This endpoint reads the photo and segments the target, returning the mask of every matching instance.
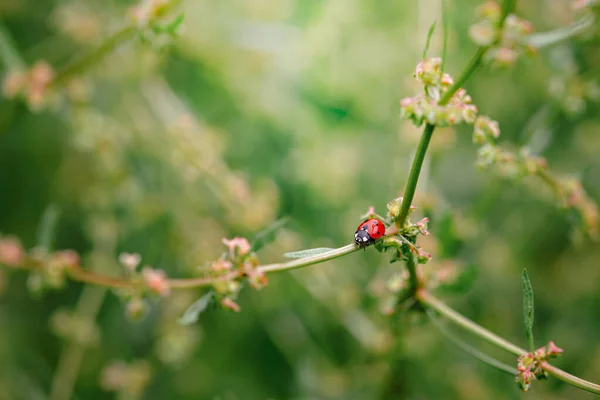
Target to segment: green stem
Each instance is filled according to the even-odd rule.
[[[449,330],[436,316],[431,309],[427,309],[426,312],[435,327],[454,344],[466,353],[495,368],[514,376],[518,374],[519,371],[515,368],[509,366],[498,360],[497,360],[478,350],[461,339]]]
[[[68,63],[64,68],[58,71],[52,85],[56,87],[63,85],[75,76],[85,71],[100,61],[115,49],[120,44],[134,37],[139,30],[139,28],[136,22],[132,22],[110,36],[99,46]],[[181,4],[182,0],[171,0],[161,7],[160,11],[151,17],[150,23],[159,18],[163,17]]]
[[[479,47],[477,51],[471,59],[459,77],[449,89],[445,93],[438,103],[440,105],[446,105],[457,91],[473,76],[482,65],[482,59],[489,47]]]
[[[416,294],[416,298],[425,306],[436,311],[445,318],[484,340],[508,352],[518,356],[527,354],[527,351],[493,333],[470,320],[459,313],[425,290],[421,289]],[[547,373],[571,385],[595,394],[600,394],[600,385],[587,381],[563,371],[547,362],[539,364]]]
[[[402,227],[408,215],[416,189],[421,169],[425,158],[426,152],[435,128],[435,125],[427,124],[421,138],[415,154],[406,185],[397,223],[398,227]]]
[[[475,323],[454,310],[425,290],[420,290],[417,294],[417,299],[423,304],[435,310],[444,317],[490,343],[511,353],[518,356],[527,354],[527,351],[509,342]]]
[[[101,60],[115,49],[120,44],[134,36],[137,31],[137,27],[134,25],[128,25],[107,38],[101,45],[68,63],[65,67],[58,71],[52,85],[57,87],[67,82],[72,78],[88,69],[88,68]]]
[[[417,291],[418,287],[418,279],[416,269],[416,265],[415,258],[414,256],[410,256],[406,262],[407,268],[409,272],[410,291],[411,295],[415,293]]]
[[[570,374],[544,361],[541,365],[543,369],[551,375],[569,384],[579,388],[586,391],[596,394],[600,394],[600,385],[592,383]]]

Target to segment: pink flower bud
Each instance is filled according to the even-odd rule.
[[[163,297],[167,296],[170,292],[170,288],[167,280],[166,273],[162,270],[156,270],[149,267],[145,267],[142,271],[142,277],[145,283],[149,290]]]
[[[556,346],[553,341],[550,341],[547,346],[547,352],[549,356],[557,356],[562,354],[563,353],[563,349]]]
[[[221,300],[222,307],[223,306],[235,312],[240,312],[241,310],[240,306],[233,300],[231,298],[227,297],[226,297]]]
[[[10,267],[16,267],[22,264],[25,258],[25,254],[20,242],[16,237],[0,237],[0,263]]]
[[[55,253],[53,258],[56,263],[61,266],[67,268],[77,268],[80,264],[80,258],[78,253],[73,250],[63,250]]]
[[[250,252],[251,248],[250,244],[246,238],[236,237],[230,240],[223,238],[222,240],[223,244],[227,245],[231,257],[235,257],[236,251],[237,249],[240,255],[244,255]]]
[[[119,255],[119,261],[122,266],[127,270],[131,272],[135,271],[135,270],[139,265],[141,261],[141,256],[137,253],[128,253],[124,252]]]

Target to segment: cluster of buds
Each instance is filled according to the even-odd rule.
[[[401,107],[400,117],[406,119],[410,119],[415,125],[419,126],[424,122],[442,127],[459,124],[463,122],[471,124],[475,121],[478,111],[471,98],[464,89],[459,89],[445,105],[438,105],[439,101],[454,83],[452,78],[446,73],[441,72],[442,58],[432,58],[421,61],[415,69],[415,78],[424,85],[425,93],[412,97],[403,98],[400,103]]]
[[[20,97],[25,99],[31,110],[36,111],[40,110],[46,105],[49,94],[49,88],[54,78],[54,70],[46,61],[38,61],[28,70],[24,71],[16,70],[8,73],[3,82],[3,96],[10,99]]]
[[[577,213],[586,232],[593,238],[597,238],[599,234],[600,216],[597,205],[589,196],[585,191],[580,181],[573,179],[564,179],[558,181],[558,191],[561,198],[563,207],[573,210]]]
[[[499,174],[504,177],[511,179],[521,178],[529,176],[534,176],[539,174],[547,169],[547,161],[541,157],[531,155],[527,149],[523,148],[517,153],[506,151],[491,143],[485,143],[478,151],[477,167],[484,168],[495,165]]]
[[[501,6],[493,0],[478,6],[477,13],[481,19],[470,27],[469,34],[472,40],[477,44],[481,46],[492,46],[485,56],[496,65],[505,67],[514,65],[518,57],[522,53],[531,53],[535,50],[527,43],[527,36],[531,34],[533,30],[531,23],[510,13],[502,22],[502,13]]]
[[[413,224],[408,217],[398,233],[398,235],[387,237],[382,241],[383,248],[393,248],[397,251],[394,260],[399,260],[404,258],[402,257],[416,256],[418,264],[425,264],[431,259],[431,255],[420,248],[416,243],[418,235],[429,236],[429,231],[427,230],[429,219],[424,218]],[[389,221],[396,223],[399,216],[403,198],[399,197],[390,201],[387,205]],[[417,208],[411,205],[409,215]]]
[[[486,116],[479,116],[475,121],[474,126],[473,139],[473,143],[481,145],[487,143],[493,143],[499,137],[500,133],[498,122],[493,120]]]
[[[130,18],[137,25],[141,39],[150,43],[156,48],[161,48],[169,44],[172,38],[177,35],[184,18],[183,12],[169,20],[165,18],[176,1],[172,0],[143,0],[136,6],[130,8],[128,13]]]
[[[146,26],[149,22],[158,17],[164,15],[168,8],[170,0],[143,0],[138,4],[130,8],[128,12],[130,18],[139,26]]]
[[[551,340],[546,346],[543,346],[532,353],[528,353],[519,357],[517,368],[519,371],[515,378],[517,383],[523,392],[527,391],[530,387],[532,382],[538,379],[547,377],[547,374],[542,367],[542,363],[547,361],[552,358],[560,356],[563,352],[563,350],[555,345]]]
[[[251,246],[246,238],[236,237],[232,239],[223,239],[223,243],[227,248],[227,252],[220,258],[211,264],[206,274],[214,280],[213,287],[215,291],[215,295],[223,307],[227,308],[236,312],[240,311],[240,307],[235,301],[241,289],[240,279],[246,277],[250,285],[256,289],[260,289],[268,284],[268,279],[264,272],[258,269],[259,261],[255,253],[251,251]]]
[[[122,298],[127,302],[125,310],[128,317],[135,321],[142,319],[147,314],[148,308],[147,294],[153,294],[164,298],[170,294],[170,286],[165,271],[159,269],[155,269],[150,266],[144,266],[139,272],[138,268],[141,263],[141,256],[137,253],[128,253],[124,252],[119,255],[118,260],[125,272],[125,276],[129,279],[140,284],[127,289],[123,289],[121,293]]]
[[[144,360],[141,360],[128,364],[122,361],[113,361],[104,368],[100,377],[100,387],[106,391],[118,392],[118,398],[135,399],[141,398],[151,380],[151,366],[149,362]]]
[[[29,276],[28,281],[28,287],[35,294],[39,294],[45,289],[55,289],[62,288],[66,280],[66,275],[71,269],[79,267],[80,261],[78,253],[72,250],[62,250],[50,253],[46,252],[39,248],[34,248],[28,253],[17,238],[13,236],[0,236],[0,265],[15,268],[25,267],[33,270]]]
[[[548,88],[548,93],[560,109],[571,116],[575,116],[580,115],[586,111],[588,104],[600,101],[600,86],[595,78],[585,78],[575,74],[566,74],[563,76],[556,76],[551,79]]]

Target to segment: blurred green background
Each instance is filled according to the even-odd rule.
[[[398,118],[399,100],[418,90],[411,73],[420,59],[430,24],[441,16],[439,1],[328,0],[264,0],[214,1],[186,1],[182,34],[164,49],[134,40],[122,45],[67,87],[67,96],[38,112],[19,99],[0,98],[0,233],[18,236],[27,248],[35,247],[42,214],[54,204],[60,211],[54,247],[77,249],[85,266],[105,274],[121,274],[117,259],[121,252],[140,252],[143,264],[163,269],[172,277],[191,276],[222,253],[222,237],[252,236],[285,215],[292,221],[258,254],[263,263],[281,261],[285,252],[312,247],[337,247],[350,243],[361,216],[371,205],[384,214],[387,201],[401,195],[420,131]],[[94,399],[518,399],[586,399],[592,396],[555,380],[535,382],[531,391],[523,396],[510,376],[492,369],[455,348],[421,315],[382,316],[378,299],[381,282],[403,267],[373,249],[293,272],[274,275],[262,292],[246,288],[239,300],[243,312],[237,314],[213,307],[194,326],[178,326],[179,315],[203,292],[199,290],[180,290],[154,305],[145,320],[133,323],[124,311],[124,304],[111,291],[70,282],[64,290],[30,294],[27,272],[0,269],[0,399],[67,399]],[[556,365],[592,381],[600,381],[600,247],[576,234],[577,227],[557,206],[549,190],[533,181],[507,182],[474,168],[476,148],[471,142],[471,128],[436,130],[415,201],[419,214],[431,217],[431,236],[421,243],[434,257],[425,269],[474,264],[479,277],[468,292],[444,298],[461,312],[500,335],[525,347],[521,300],[520,272],[527,267],[536,293],[536,336],[539,346],[552,339],[566,352]],[[466,86],[481,111],[500,122],[502,146],[525,147],[546,158],[557,173],[579,177],[592,199],[600,199],[600,150],[597,78],[600,64],[597,38],[583,37],[544,49],[535,58],[522,58],[513,70],[483,70]],[[45,60],[57,70],[79,53],[93,49],[127,21],[128,1],[1,0],[0,5],[2,77],[18,66]],[[449,45],[447,71],[456,76],[475,50],[467,35],[478,1],[449,0]],[[568,0],[519,1],[518,12],[542,32],[571,24],[577,17]],[[517,360],[474,339],[475,344],[513,366]],[[438,29],[429,54],[439,55],[441,33]]]

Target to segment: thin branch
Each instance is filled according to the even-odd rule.
[[[431,309],[426,309],[427,314],[435,327],[452,342],[463,351],[485,363],[495,368],[514,376],[518,374],[518,370],[478,350],[464,341],[449,330],[435,315]]]
[[[479,337],[498,347],[518,356],[527,354],[527,351],[500,337],[470,320],[459,313],[425,290],[421,288],[416,294],[417,299],[421,302],[421,304],[434,310],[452,322],[460,326],[474,335]],[[549,374],[571,385],[595,394],[600,394],[600,385],[585,380],[570,374],[546,362],[541,362],[541,367]]]
[[[475,323],[457,312],[451,308],[424,289],[420,289],[416,295],[417,299],[423,304],[435,310],[440,314],[451,321],[492,344],[518,356],[527,354],[527,351],[509,342]]]

